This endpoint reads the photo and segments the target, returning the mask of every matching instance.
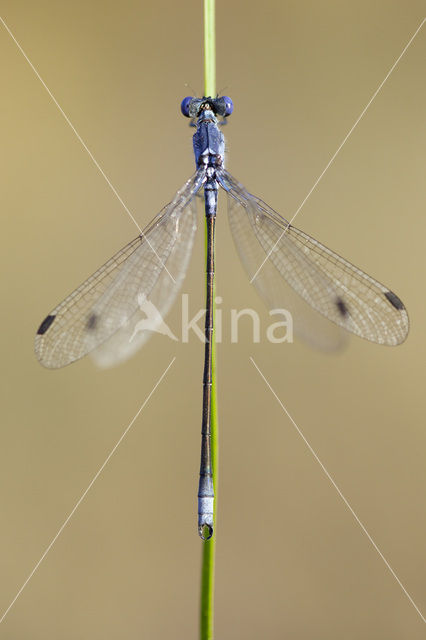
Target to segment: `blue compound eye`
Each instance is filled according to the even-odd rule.
[[[186,117],[190,117],[189,112],[189,108],[190,104],[193,99],[192,97],[188,96],[183,99],[181,103],[181,110],[182,114]]]
[[[223,100],[225,101],[225,116],[228,116],[232,114],[233,110],[233,102],[231,98],[227,96],[223,96]]]

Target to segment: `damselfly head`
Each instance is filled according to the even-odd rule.
[[[233,102],[228,96],[224,96],[215,98],[208,97],[198,98],[188,96],[183,99],[181,103],[181,112],[185,117],[194,118],[198,117],[203,110],[211,110],[216,116],[227,117],[233,113]]]

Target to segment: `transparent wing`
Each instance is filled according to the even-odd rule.
[[[291,324],[286,326],[286,337],[288,341],[292,341],[293,333],[311,346],[328,351],[340,349],[347,343],[347,332],[327,319],[307,304],[287,283],[271,261],[267,260],[252,283],[268,308],[275,311],[274,317],[281,310],[289,311],[291,315]],[[229,223],[237,250],[248,275],[251,280],[265,258],[266,254],[253,231],[251,218],[243,207],[233,198],[229,197],[228,202],[228,209]],[[273,319],[282,320],[279,316]]]
[[[294,291],[317,312],[340,327],[361,337],[380,344],[397,345],[406,339],[409,328],[408,315],[402,301],[393,292],[317,241],[293,226],[261,200],[252,195],[227,172],[222,171],[219,178],[221,185],[236,203],[229,211],[230,224],[238,250],[253,282],[268,304],[271,298],[276,305],[279,287],[276,283],[278,273]],[[239,232],[255,237],[241,244]],[[266,266],[271,279],[261,275]],[[255,262],[259,255],[259,246],[263,257],[259,263]],[[282,298],[281,306],[286,307],[286,299]],[[242,222],[242,212],[249,222]],[[334,335],[332,343],[338,339]]]
[[[129,357],[147,338],[170,308],[184,278],[192,247],[196,224],[194,196],[204,182],[204,174],[198,171],[176,195],[171,203],[164,208],[139,236],[118,252],[53,310],[43,321],[38,329],[35,341],[36,356],[43,365],[49,368],[62,367],[82,357],[95,349],[99,349],[97,360],[100,364],[109,365]],[[146,321],[138,331],[137,323],[142,320]],[[150,314],[153,304],[158,313]],[[111,340],[111,346],[100,347]],[[147,303],[151,305],[147,313]]]

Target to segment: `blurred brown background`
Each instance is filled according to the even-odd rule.
[[[424,78],[426,34],[423,28],[298,216],[296,224],[393,288],[408,306],[412,325],[407,343],[395,349],[376,346],[355,338],[341,355],[324,355],[301,345],[252,344],[249,323],[242,327],[238,344],[231,344],[228,329],[218,351],[220,428],[220,501],[217,534],[216,638],[369,639],[424,639],[424,624],[248,359],[254,358],[418,606],[426,612],[425,421],[425,349]],[[1,167],[2,353],[0,480],[0,615],[7,608],[74,505],[174,355],[177,360],[1,625],[1,639],[197,638],[201,544],[195,526],[201,404],[202,345],[194,336],[187,345],[156,335],[134,359],[112,370],[98,371],[88,358],[61,371],[45,371],[33,356],[33,337],[38,324],[51,308],[135,234],[136,229],[11,38],[1,26]],[[230,0],[217,5],[218,90],[232,96],[236,109],[226,128],[229,168],[247,187],[288,217],[293,214],[422,20],[424,2],[247,2]],[[144,227],[192,172],[191,131],[179,111],[180,100],[193,89],[202,94],[202,2],[69,2],[3,0],[1,15],[140,224]],[[225,319],[232,308],[252,307],[260,312],[263,328],[270,320],[238,261],[226,219],[226,200],[222,197],[217,240],[217,284]],[[185,287],[194,313],[203,302],[203,232],[199,232]],[[169,316],[170,326],[179,332],[180,303]],[[244,436],[244,460],[235,461]]]

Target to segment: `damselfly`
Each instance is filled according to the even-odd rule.
[[[295,331],[312,341],[312,330],[304,322],[310,308],[309,326],[314,322],[317,332],[313,339],[322,346],[333,347],[339,342],[341,328],[373,342],[395,346],[405,340],[409,329],[408,315],[400,298],[386,287],[311,237],[295,227],[237,182],[225,168],[225,143],[219,120],[227,118],[233,111],[232,99],[225,97],[184,98],[181,105],[182,113],[197,124],[193,138],[196,172],[141,234],[116,254],[72,293],[45,318],[37,331],[35,349],[39,361],[48,368],[63,367],[91,352],[99,363],[112,364],[130,356],[145,342],[154,329],[134,331],[145,315],[140,300],[148,301],[157,309],[159,322],[170,309],[185,276],[197,225],[196,196],[203,188],[207,231],[205,353],[203,384],[202,440],[198,506],[198,526],[201,537],[210,537],[213,532],[213,491],[210,443],[215,230],[218,191],[220,186],[229,196],[228,217],[234,240],[245,269],[269,308],[287,308],[293,313]]]

